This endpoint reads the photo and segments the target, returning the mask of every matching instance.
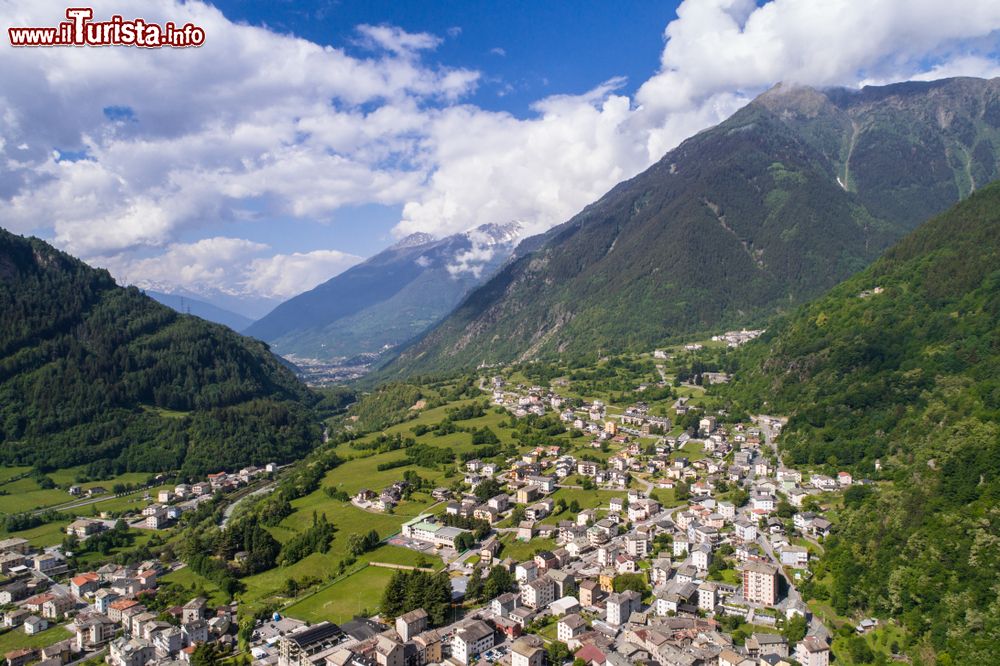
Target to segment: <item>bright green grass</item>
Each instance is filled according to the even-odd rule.
[[[345,622],[364,612],[374,613],[381,601],[383,591],[393,573],[391,569],[372,567],[366,568],[286,608],[285,612],[288,616],[313,622],[328,620],[338,623]]]
[[[226,603],[228,600],[215,584],[187,567],[184,567],[160,577],[160,581],[172,583],[190,591],[192,596],[204,595],[210,605],[220,605]]]
[[[0,486],[0,490],[7,491],[6,495],[0,496],[0,512],[7,513],[20,513],[64,503],[73,498],[67,492],[57,489],[41,489],[33,478],[24,478],[16,481],[6,483]]]
[[[672,460],[681,457],[686,457],[691,462],[705,458],[704,447],[700,442],[689,441],[680,449],[671,453],[669,457]]]
[[[344,553],[335,553],[331,551],[325,554],[315,553],[288,567],[276,567],[268,571],[243,579],[247,588],[241,598],[252,605],[259,605],[270,599],[280,596],[286,582],[290,577],[299,580],[308,577],[325,580],[337,573],[337,566],[343,557]],[[420,562],[420,553],[402,548],[385,545],[359,558],[361,563],[372,561],[415,566]],[[430,554],[424,557],[426,564],[436,568],[442,566],[441,561]]]
[[[565,520],[575,520],[578,512],[573,511],[568,508],[575,499],[581,510],[600,508],[607,508],[611,498],[624,496],[624,492],[620,492],[600,490],[586,490],[571,488],[558,488],[550,497],[555,501],[563,499],[567,507],[566,511],[548,516],[540,523],[554,525]]]
[[[161,417],[175,419],[182,419],[188,416],[191,412],[188,412],[173,410],[163,408],[143,405],[144,410],[155,414]]]
[[[78,565],[80,570],[84,570],[93,568],[97,568],[116,555],[143,546],[147,544],[156,533],[150,530],[131,530],[135,537],[132,545],[113,549],[106,555],[96,552],[91,551],[80,554],[78,558]]]
[[[27,530],[11,533],[6,536],[14,536],[27,539],[33,546],[41,548],[58,544],[62,542],[68,522],[63,521],[59,522],[50,523]]]
[[[16,476],[19,476],[31,470],[31,467],[25,466],[0,466],[0,485],[7,483],[11,479]]]
[[[533,556],[538,551],[543,550],[547,550],[551,551],[557,547],[555,541],[550,539],[535,538],[528,542],[523,542],[516,539],[514,533],[509,533],[500,538],[503,545],[499,558],[511,558],[516,561],[524,561]]]
[[[891,645],[894,640],[901,646],[905,645],[905,634],[901,627],[891,624],[883,623],[874,631],[864,636],[865,640],[874,653],[883,652],[887,657],[891,657]],[[836,663],[848,666],[854,666],[858,663],[852,660],[849,648],[849,639],[836,635],[831,645],[831,652],[836,656]]]
[[[55,471],[47,474],[59,486],[79,485],[84,489],[100,486],[109,490],[116,484],[120,483],[136,485],[143,485],[150,476],[149,472],[128,472],[103,481],[90,481],[77,484],[75,480],[78,474],[84,471],[85,466],[79,466]]]
[[[22,648],[37,648],[47,646],[73,636],[63,625],[53,626],[39,634],[30,636],[24,633],[23,628],[19,627],[0,634],[0,656],[10,651]]]

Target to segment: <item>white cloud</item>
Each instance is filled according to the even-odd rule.
[[[357,31],[362,35],[362,43],[367,45],[371,48],[381,48],[399,55],[411,55],[421,50],[434,49],[441,43],[441,39],[428,33],[409,33],[396,26],[386,25],[375,26],[364,24],[357,27]]]
[[[496,55],[502,57],[506,56],[506,50],[501,47],[495,47],[490,49],[489,54]]]
[[[958,0],[957,4],[928,0],[828,0],[773,0],[759,7],[753,0],[685,0],[678,9],[678,18],[667,26],[659,72],[641,85],[632,100],[620,94],[615,80],[581,96],[555,96],[537,102],[538,118],[519,120],[468,109],[449,109],[437,116],[427,144],[437,167],[418,199],[406,203],[398,234],[417,230],[456,231],[479,223],[521,219],[535,232],[562,222],[623,179],[637,174],[687,137],[726,118],[763,90],[782,80],[820,86],[835,85],[860,86],[878,79],[883,82],[958,75],[995,77],[1000,71],[996,59],[987,55],[996,49],[1000,17],[1000,3],[989,0]],[[458,132],[463,125],[473,132]]]
[[[582,95],[556,95],[537,101],[529,119],[490,111],[462,102],[480,81],[480,72],[425,63],[424,55],[441,44],[441,37],[388,25],[359,25],[358,40],[369,49],[364,58],[263,28],[231,23],[217,9],[196,1],[154,0],[141,7],[146,20],[192,22],[206,28],[206,46],[189,50],[110,48],[13,49],[0,39],[0,225],[22,232],[43,230],[68,250],[128,271],[129,277],[180,283],[211,280],[228,289],[283,294],[357,258],[327,250],[266,258],[267,248],[235,245],[212,235],[205,247],[178,239],[198,237],[200,229],[229,223],[238,237],[242,220],[329,220],[344,206],[374,203],[403,206],[396,234],[424,231],[440,235],[517,218],[531,234],[564,221],[621,180],[636,174],[686,137],[726,117],[754,95],[778,81],[849,86],[914,78],[1000,74],[995,56],[1000,4],[991,0],[827,0],[773,0],[758,7],[754,0],[685,0],[667,27],[659,71],[629,96],[621,79],[613,79]],[[66,7],[54,1],[8,0],[3,6],[8,25],[52,25],[62,18]],[[136,15],[133,1],[103,0],[95,8],[96,17]],[[86,154],[80,161],[58,160],[56,151]],[[240,257],[224,264],[222,247]]]
[[[270,248],[265,244],[239,238],[211,237],[192,243],[172,243],[160,254],[139,259],[123,259],[121,255],[96,259],[95,263],[107,267],[124,280],[143,288],[170,291],[181,289],[192,293],[208,295],[218,292],[233,296],[257,296],[267,298],[285,299],[312,288],[361,261],[361,257],[333,250],[318,250],[306,253],[264,255]]]

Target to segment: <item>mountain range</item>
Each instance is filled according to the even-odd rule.
[[[319,442],[321,433],[311,406],[316,399],[262,343],[239,335],[225,327],[175,312],[133,288],[118,287],[107,271],[97,270],[35,238],[23,238],[0,229],[0,369],[0,463],[36,466],[43,469],[88,465],[96,472],[180,470],[187,475],[299,457]]]
[[[496,275],[468,295],[462,305],[381,371],[384,377],[471,367],[555,354],[638,349],[695,332],[748,323],[793,308],[862,269],[907,232],[997,176],[1000,145],[1000,80],[961,78],[850,90],[778,85],[717,126],[688,139],[640,175],[622,183],[567,222],[525,243]]]
[[[418,335],[450,312],[470,290],[492,275],[511,255],[520,232],[518,223],[484,225],[468,232],[437,239],[425,234],[414,234],[318,286],[283,303],[266,316],[245,329],[246,334],[267,341],[277,353],[296,359],[338,360],[365,354],[380,354]]]
[[[1000,298],[1000,183],[992,184],[903,239],[866,270],[772,326],[736,356],[740,370],[735,383],[721,390],[743,406],[791,416],[780,442],[787,463],[831,472],[847,467],[876,483],[853,491],[838,514],[838,537],[825,543],[824,567],[830,581],[823,590],[811,589],[808,594],[826,595],[840,616],[863,612],[900,619],[912,637],[926,636],[936,650],[963,664],[992,663],[1000,631],[1000,604],[993,589],[1000,564]]]
[[[152,290],[144,290],[145,294],[157,301],[181,313],[193,315],[209,321],[227,326],[235,331],[243,330],[252,324],[253,320],[240,314],[217,306],[209,302],[183,295],[160,292]]]

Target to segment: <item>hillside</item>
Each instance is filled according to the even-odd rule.
[[[245,330],[246,334],[268,341],[277,353],[294,357],[330,361],[365,354],[377,354],[400,344],[421,333],[451,311],[471,289],[493,274],[512,252],[519,228],[517,224],[483,226],[470,232],[438,239],[422,234],[415,234],[313,289],[287,301]]]
[[[148,290],[144,290],[145,294],[157,301],[183,314],[190,314],[212,322],[227,326],[235,331],[241,331],[253,323],[252,319],[201,300],[179,295]]]
[[[1000,607],[993,587],[1000,562],[1000,213],[1000,184],[993,184],[908,236],[869,268],[785,320],[739,355],[741,380],[725,391],[747,406],[792,415],[782,439],[783,453],[791,464],[814,464],[827,473],[846,467],[880,481],[877,494],[862,493],[844,510],[838,539],[827,544],[830,601],[840,613],[868,611],[900,618],[913,635],[923,635],[937,651],[947,651],[956,663],[989,663],[1000,636]]]
[[[89,463],[105,469],[155,471],[182,468],[191,474],[300,456],[318,441],[320,434],[308,405],[313,397],[263,344],[240,336],[222,326],[177,313],[132,288],[119,288],[106,271],[94,269],[37,239],[23,238],[0,230],[0,375],[0,462],[55,468]]]
[[[517,258],[476,291],[452,314],[384,371],[388,377],[556,354],[642,349],[687,333],[746,323],[805,302],[867,265],[895,240],[996,176],[1000,129],[1000,80],[953,79],[930,83],[908,83],[853,91],[777,86],[718,126],[690,138],[643,173],[619,185],[564,224],[531,241],[534,252],[518,251]]]

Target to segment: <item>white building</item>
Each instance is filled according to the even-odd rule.
[[[485,622],[475,621],[459,628],[455,633],[452,639],[452,658],[463,664],[472,663],[474,658],[493,647],[494,643],[494,631]]]

